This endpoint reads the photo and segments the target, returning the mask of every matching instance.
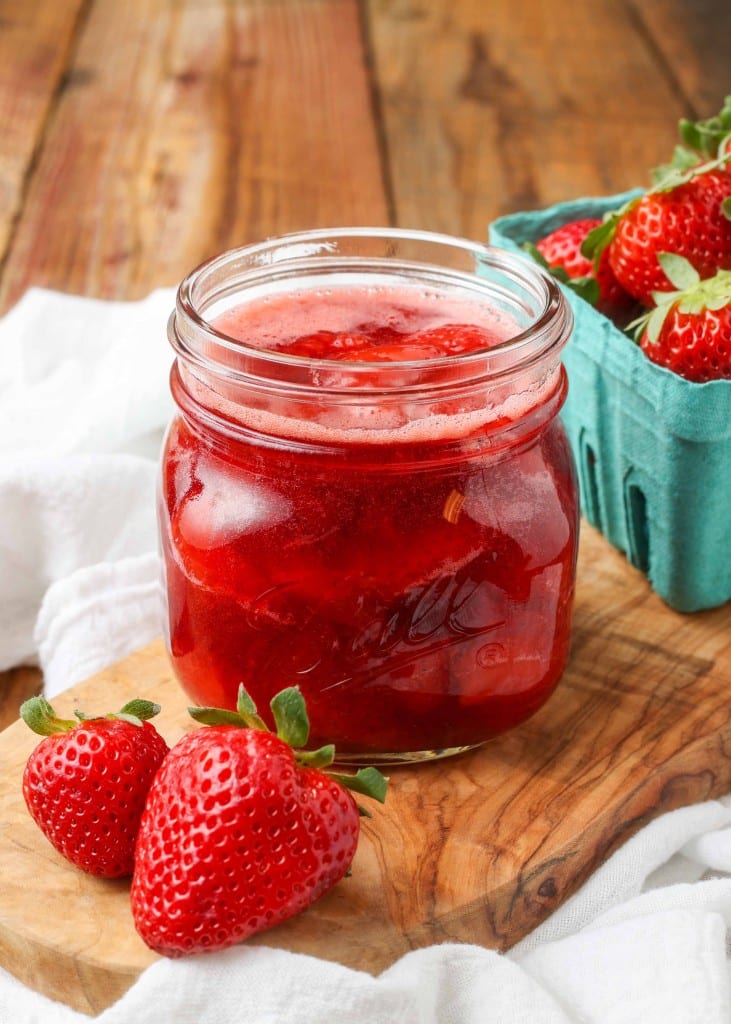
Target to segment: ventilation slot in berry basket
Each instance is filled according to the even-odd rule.
[[[580,436],[579,445],[580,449],[579,470],[580,483],[584,513],[589,522],[598,529],[602,531],[602,519],[599,494],[597,458],[594,449],[587,441],[583,430]]]
[[[629,476],[625,481],[625,509],[627,521],[627,533],[629,545],[628,555],[632,564],[646,574],[649,568],[649,537],[647,511],[647,501],[644,491]]]

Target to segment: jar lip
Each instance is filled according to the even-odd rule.
[[[238,278],[236,292],[261,277],[289,266],[313,266],[318,254],[327,262],[343,264],[350,260],[364,266],[369,259],[340,253],[336,243],[348,239],[376,239],[418,243],[474,255],[475,263],[501,273],[531,291],[537,300],[538,312],[527,327],[498,344],[465,353],[381,363],[365,360],[348,360],[348,374],[365,378],[377,367],[380,377],[405,371],[417,372],[444,367],[484,367],[486,358],[513,371],[546,356],[554,347],[562,348],[568,339],[574,318],[556,280],[532,260],[489,244],[449,234],[409,228],[356,226],[313,229],[283,234],[244,246],[228,249],[200,263],[183,278],[176,293],[176,307],[169,321],[170,342],[179,355],[228,378],[249,378],[252,368],[241,374],[229,362],[210,357],[213,350],[253,358],[260,370],[271,367],[300,369],[313,366],[342,371],[343,365],[340,360],[305,356],[255,346],[218,330],[198,308],[197,294],[203,281],[230,266],[247,265]],[[454,271],[455,275],[471,280],[477,291],[484,282],[486,298],[489,294],[490,281],[475,272]],[[399,266],[416,269],[429,267],[426,261],[400,262]],[[373,265],[388,266],[388,257],[372,257]],[[182,321],[186,337],[181,337],[178,320]],[[501,366],[495,365],[492,370],[500,375]]]

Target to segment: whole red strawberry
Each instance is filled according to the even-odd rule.
[[[138,837],[130,901],[136,928],[148,947],[172,957],[231,946],[304,910],[343,877],[351,864],[359,838],[359,808],[347,787],[383,801],[386,781],[375,769],[364,769],[352,776],[331,775],[320,770],[332,762],[332,746],[310,753],[299,750],[306,743],[309,729],[303,698],[297,687],[283,691],[271,702],[278,734],[269,732],[242,686],[236,713],[209,709],[190,709],[194,717],[208,726],[187,734],[172,748],[150,790]]]
[[[617,216],[612,239],[608,247],[610,265],[621,285],[643,305],[652,306],[654,292],[669,288],[670,284],[657,257],[661,252],[670,252],[686,257],[702,278],[712,276],[718,268],[731,269],[731,223],[729,205],[731,194],[731,176],[722,165],[709,170],[687,172],[681,184],[658,186],[633,202]]]
[[[535,249],[548,269],[557,277],[570,285],[583,297],[608,317],[620,320],[635,302],[619,284],[609,263],[609,252],[605,249],[600,255],[595,268],[593,260],[583,254],[582,247],[589,233],[598,228],[602,223],[600,219],[584,218],[561,225],[535,243]]]
[[[116,714],[90,718],[77,713],[78,721],[59,719],[47,700],[35,696],[21,706],[21,716],[32,729],[45,737],[32,752],[26,763],[23,778],[23,794],[31,816],[58,852],[82,870],[99,877],[114,878],[132,875],[135,842],[147,792],[153,777],[168,751],[168,745],[148,719],[158,713],[159,707],[147,701],[132,701]]]
[[[636,323],[640,345],[649,359],[691,381],[701,383],[717,379],[731,379],[731,271],[721,270],[711,278],[703,279],[686,259],[671,254],[661,254],[660,259],[665,274],[677,290],[654,294],[656,308]]]
[[[584,218],[561,225],[536,242],[536,247],[551,268],[562,267],[570,278],[577,278],[592,274],[592,262],[581,251],[581,247],[588,233],[601,223],[600,219]]]

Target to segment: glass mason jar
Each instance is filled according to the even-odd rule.
[[[571,313],[555,281],[526,259],[461,239],[415,231],[357,228],[302,232],[225,253],[196,268],[181,284],[168,332],[176,354],[170,385],[179,411],[169,427],[164,448],[159,508],[167,613],[167,642],[175,672],[186,694],[200,705],[233,707],[242,681],[266,718],[270,699],[285,686],[298,685],[307,700],[312,745],[335,742],[339,760],[371,762],[427,759],[464,750],[518,724],[544,705],[563,672],[569,651],[578,533],[576,474],[559,413],[568,386],[559,356],[572,328]],[[476,317],[484,333],[472,337]]]

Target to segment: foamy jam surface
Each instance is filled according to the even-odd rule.
[[[485,302],[457,292],[402,285],[344,285],[327,288],[298,289],[276,293],[234,306],[216,318],[212,326],[229,337],[255,347],[313,358],[373,361],[398,361],[454,355],[494,347],[515,335],[519,329],[514,320]]]
[[[312,394],[308,400],[286,388],[258,388],[256,381],[244,395],[239,384],[218,380],[210,387],[198,377],[186,383],[197,402],[232,421],[266,434],[319,443],[379,443],[416,442],[465,437],[498,420],[517,420],[549,397],[556,390],[558,366],[538,368],[500,382],[452,389],[452,378],[433,367],[421,388],[408,387],[401,395],[396,363],[432,360],[490,350],[516,336],[521,329],[510,314],[464,292],[412,286],[379,284],[302,288],[262,295],[226,310],[211,321],[217,332],[255,348],[309,359]],[[347,370],[327,369],[322,360],[361,364],[392,364],[380,390],[376,365],[364,389],[361,378]],[[402,383],[414,384],[413,367]]]

